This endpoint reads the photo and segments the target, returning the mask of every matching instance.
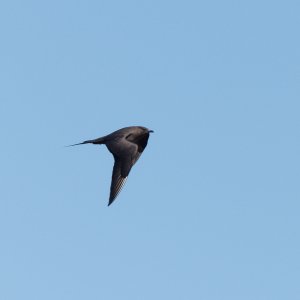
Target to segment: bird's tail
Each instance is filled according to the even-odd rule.
[[[80,143],[69,145],[65,146],[68,147],[80,145],[89,143],[89,141],[85,141]]]
[[[93,140],[87,140],[80,143],[78,143],[66,146],[67,147],[80,145],[85,144],[103,144],[104,142],[104,138],[100,137],[102,138],[98,138]]]

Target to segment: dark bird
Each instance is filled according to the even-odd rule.
[[[112,180],[111,184],[109,201],[108,206],[114,201],[120,192],[124,185],[126,181],[130,171],[132,167],[137,161],[141,155],[147,145],[150,133],[153,131],[141,126],[133,126],[120,129],[108,135],[92,140],[87,140],[81,143],[75,144],[69,146],[73,146],[85,144],[94,144],[98,145],[105,144],[108,149],[114,157],[114,165],[112,175]]]

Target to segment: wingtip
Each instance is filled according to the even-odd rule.
[[[110,198],[107,206],[109,206],[114,202],[115,198]]]

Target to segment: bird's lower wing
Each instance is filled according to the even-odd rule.
[[[109,203],[107,204],[109,205],[114,201],[120,192],[124,185],[127,179],[128,175],[125,177],[124,178],[121,174],[121,168],[122,168],[120,159],[115,159],[115,163],[113,169],[111,186],[110,191]]]
[[[140,155],[137,145],[127,141],[125,139],[116,144],[108,145],[109,149],[112,153],[114,157],[115,161],[113,169],[111,186],[110,191],[109,205],[114,201],[120,192],[124,185],[126,181],[130,171],[133,165],[138,159]]]

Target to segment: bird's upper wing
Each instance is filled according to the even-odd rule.
[[[133,164],[136,163],[139,158],[146,147],[148,142],[149,137],[149,133],[146,133],[142,135],[141,136],[132,138],[133,137],[129,136],[125,139],[131,144],[133,144],[137,146],[137,152],[134,157],[133,160]]]

